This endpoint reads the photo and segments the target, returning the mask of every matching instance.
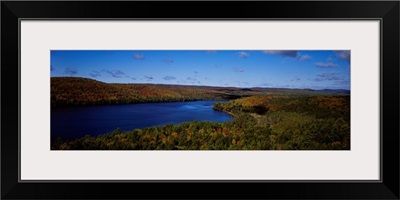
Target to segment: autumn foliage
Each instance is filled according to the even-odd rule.
[[[219,90],[201,87],[176,86],[168,85],[140,84],[109,84],[91,79],[74,77],[51,77],[51,103],[52,107],[66,106],[87,105],[121,104],[135,103],[156,102],[188,101],[201,100],[238,98],[236,96]]]
[[[144,103],[149,102],[171,102],[184,101],[207,100],[235,99],[243,97],[264,95],[271,96],[299,96],[332,95],[336,95],[336,93],[320,91],[304,90],[295,89],[259,88],[244,89],[231,87],[192,86],[176,85],[148,84],[114,84],[106,83],[87,78],[73,77],[51,77],[51,107],[70,106],[103,105],[114,104]],[[242,102],[246,104],[246,106],[252,102]],[[256,103],[258,97],[254,97]]]
[[[344,95],[339,96],[329,95],[294,95],[280,91],[278,95],[273,95],[264,93],[257,96],[251,96],[214,104],[214,109],[230,113],[236,118],[232,121],[224,123],[192,121],[176,125],[169,124],[164,126],[152,127],[123,132],[118,129],[112,132],[95,137],[87,136],[76,140],[64,141],[60,138],[53,143],[52,150],[350,150],[350,96]],[[150,97],[158,94],[156,90],[149,90]]]

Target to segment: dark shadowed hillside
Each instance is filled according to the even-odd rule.
[[[157,102],[182,101],[217,99],[230,99],[237,98],[237,96],[233,94],[229,94],[225,92],[201,87],[180,86],[164,85],[140,84],[109,84],[86,78],[64,77],[53,77],[51,80],[51,100],[52,106],[81,105],[121,104],[132,103]]]

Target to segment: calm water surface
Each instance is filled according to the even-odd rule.
[[[84,107],[58,108],[52,108],[51,113],[51,135],[53,140],[59,137],[66,139],[70,139],[79,138],[88,135],[94,136],[110,132],[117,128],[128,131],[136,128],[140,128],[170,124],[177,124],[194,120],[203,121],[224,122],[232,120],[231,116],[223,112],[213,110],[212,106],[216,101],[194,101],[192,102],[178,102],[156,103],[117,105],[90,106]]]

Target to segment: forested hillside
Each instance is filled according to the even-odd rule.
[[[327,95],[347,95],[346,92],[328,91],[321,91],[294,89],[266,88],[245,88],[223,87],[198,86],[143,84],[113,84],[105,83],[91,79],[74,77],[51,77],[51,107],[85,105],[123,104],[134,103],[159,102],[186,101],[201,100],[226,100],[249,96],[259,95],[280,96],[284,97],[291,96],[304,96]]]
[[[139,103],[152,102],[186,101],[212,99],[227,99],[236,98],[236,96],[222,91],[214,90],[198,87],[193,87],[162,85],[142,84],[109,84],[86,78],[64,77],[53,77],[51,80],[51,102],[53,107],[57,106],[78,105],[90,105],[113,104]]]
[[[288,95],[276,96],[262,95],[241,98],[221,103],[214,104],[214,109],[230,113],[236,118],[232,121],[224,123],[194,121],[175,125],[170,124],[164,126],[152,127],[123,132],[118,129],[110,133],[94,137],[87,136],[83,138],[70,141],[57,140],[52,146],[52,150],[141,150],[350,150],[350,96],[292,96]]]

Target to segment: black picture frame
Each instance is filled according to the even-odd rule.
[[[227,1],[216,2],[206,1],[200,2],[178,1],[172,2],[162,1],[158,2],[154,1],[143,2],[137,1],[62,1],[58,2],[46,1],[1,1],[1,8],[1,193],[1,199],[211,199],[346,199],[399,199],[399,23],[399,13],[400,3],[396,1],[258,1],[251,2]],[[49,18],[58,19],[87,19],[132,18],[139,19],[143,18],[196,19],[328,19],[380,19],[382,23],[381,28],[382,37],[381,66],[381,128],[382,134],[381,143],[382,147],[381,168],[382,180],[378,182],[359,181],[355,182],[287,182],[283,181],[267,182],[192,181],[180,182],[66,182],[19,182],[19,148],[18,133],[20,129],[18,120],[20,111],[19,102],[20,95],[18,78],[19,56],[19,22],[20,18],[45,19]],[[163,8],[161,12],[153,8]]]

